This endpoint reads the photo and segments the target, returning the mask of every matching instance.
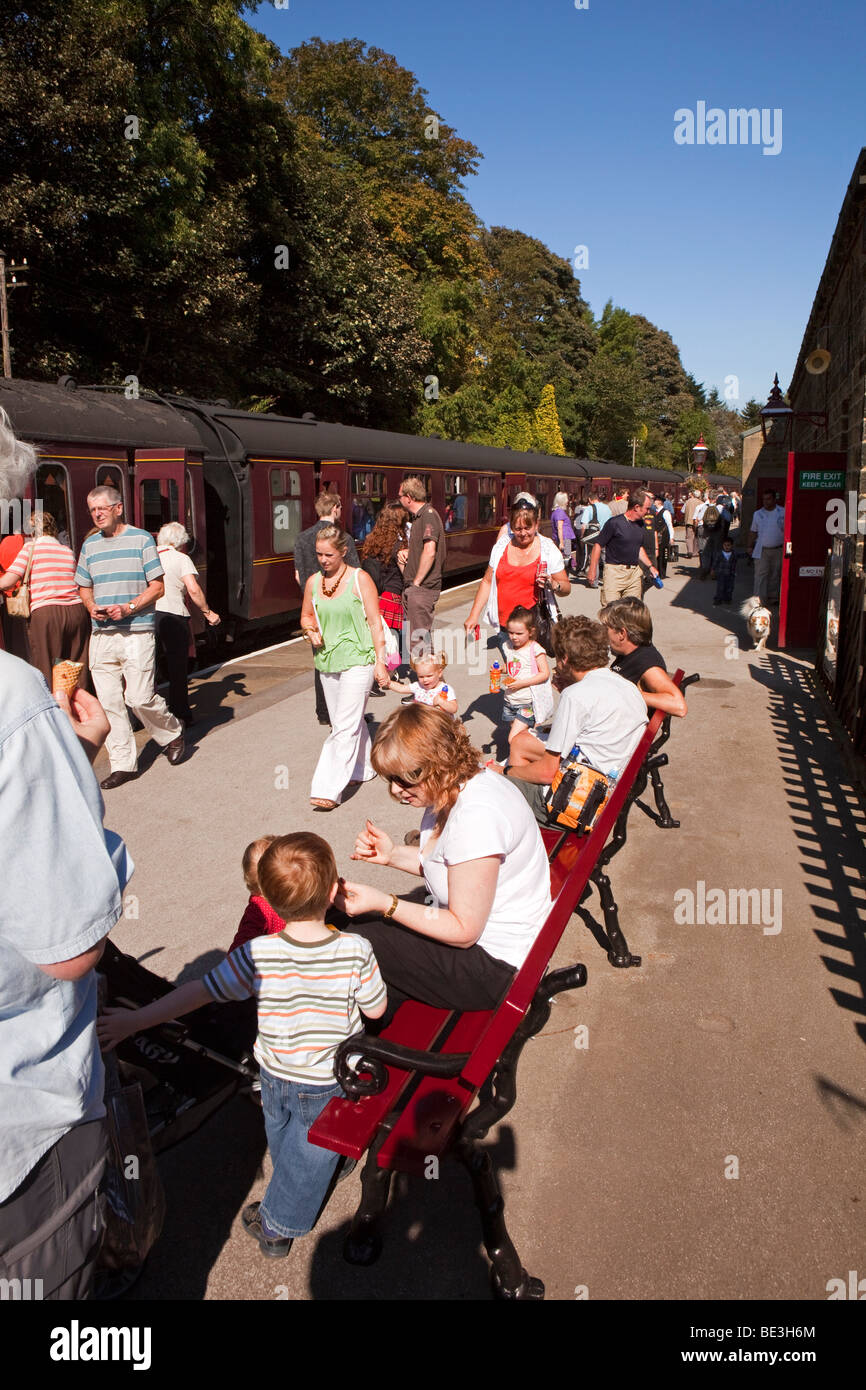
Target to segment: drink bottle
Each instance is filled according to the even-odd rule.
[[[662,579],[658,575],[653,578],[653,583],[657,589],[662,589],[664,586]]]
[[[501,686],[502,669],[499,661],[494,661],[490,669],[489,687],[490,693],[496,693],[500,692]]]

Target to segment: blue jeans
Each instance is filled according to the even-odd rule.
[[[304,1235],[312,1229],[340,1155],[307,1142],[307,1132],[330,1100],[343,1094],[338,1083],[294,1082],[276,1077],[261,1069],[261,1093],[267,1139],[273,1167],[273,1174],[261,1203],[259,1214],[267,1223],[268,1228],[282,1237],[293,1238]]]

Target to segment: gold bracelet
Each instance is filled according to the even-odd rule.
[[[384,913],[384,919],[389,919],[393,917],[397,909],[399,902],[398,896],[396,894],[392,894],[392,898],[391,905],[388,910]]]

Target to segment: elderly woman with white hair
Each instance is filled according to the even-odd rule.
[[[575,531],[569,511],[569,500],[566,491],[556,492],[551,518],[553,536],[554,542],[562,554],[567,572],[574,572],[574,566],[571,559],[576,539]]]
[[[171,522],[161,528],[157,537],[157,550],[164,573],[164,594],[156,603],[156,633],[164,654],[169,683],[168,707],[172,713],[186,725],[194,723],[188,696],[188,656],[190,644],[190,615],[186,600],[187,595],[211,627],[220,623],[219,615],[211,610],[196,577],[198,572],[190,557],[182,552],[190,539],[180,522]]]

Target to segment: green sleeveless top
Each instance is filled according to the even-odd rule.
[[[375,664],[375,650],[364,608],[358,589],[358,570],[354,569],[352,580],[333,599],[322,598],[320,592],[323,575],[319,574],[314,577],[312,598],[317,619],[325,644],[314,653],[314,665],[320,672],[333,673],[359,666],[366,666]]]

